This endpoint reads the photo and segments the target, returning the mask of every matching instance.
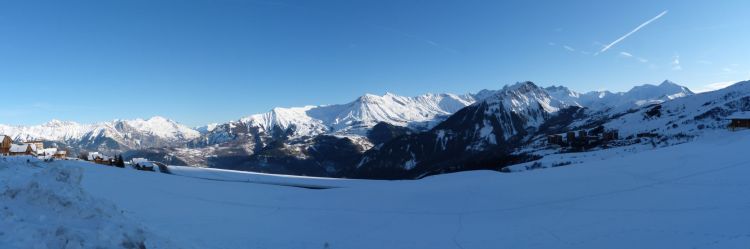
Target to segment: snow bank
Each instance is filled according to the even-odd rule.
[[[0,248],[176,248],[168,242],[153,235],[136,223],[130,221],[123,216],[122,211],[109,201],[93,197],[85,192],[81,185],[83,169],[79,167],[42,163],[30,157],[7,157],[0,160]]]

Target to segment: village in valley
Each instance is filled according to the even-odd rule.
[[[68,151],[54,147],[50,148],[45,148],[43,140],[35,140],[20,142],[15,142],[10,136],[4,135],[0,135],[0,156],[31,156],[44,161],[63,160],[80,160],[87,161],[101,165],[114,166],[123,168],[127,166],[140,170],[150,171],[161,170],[167,170],[163,164],[156,162],[152,162],[144,158],[133,158],[126,162],[121,155],[115,156],[110,156],[97,152],[88,152],[82,153],[77,157],[69,157]]]

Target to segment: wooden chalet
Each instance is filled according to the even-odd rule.
[[[12,144],[9,151],[8,155],[32,155],[34,154],[34,150],[32,149],[32,145],[28,144]]]
[[[0,135],[0,153],[1,155],[5,155],[9,154],[12,143],[12,139],[8,136],[4,135]]]
[[[53,157],[59,159],[65,159],[67,156],[67,151],[63,150],[59,150],[54,153]]]
[[[91,161],[98,164],[108,165],[112,165],[113,163],[113,158],[105,155],[103,155],[97,152],[90,152],[87,157],[87,161]]]
[[[730,119],[729,129],[733,130],[740,129],[745,129],[750,128],[750,112],[740,112],[742,113],[737,113],[727,118],[729,121]]]

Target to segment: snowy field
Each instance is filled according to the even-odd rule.
[[[438,176],[416,181],[369,181],[247,175],[225,171],[202,171],[198,169],[176,169],[176,175],[143,172],[72,161],[36,162],[14,159],[0,160],[0,248],[45,248],[42,243],[64,243],[69,236],[85,242],[84,247],[126,247],[120,240],[144,244],[151,248],[515,248],[750,248],[750,158],[745,154],[750,146],[750,131],[707,134],[689,143],[651,150],[599,152],[579,157],[574,165],[506,174],[488,171],[467,172]],[[311,189],[278,185],[309,184],[334,187],[330,189]]]

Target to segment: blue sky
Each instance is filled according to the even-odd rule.
[[[485,89],[497,89],[508,83],[530,80],[542,85],[563,84],[577,91],[602,90],[624,91],[635,85],[671,80],[694,89],[708,89],[724,82],[750,79],[750,20],[747,16],[750,1],[622,1],[616,4],[597,1],[320,1],[187,1],[134,0],[130,1],[23,1],[0,1],[0,84],[4,103],[0,110],[0,123],[25,125],[42,123],[54,118],[87,123],[122,118],[164,116],[192,126],[213,122],[222,122],[265,111],[276,106],[345,103],[365,93],[415,95],[427,92],[467,93]],[[663,15],[601,52],[603,48],[666,11]]]

